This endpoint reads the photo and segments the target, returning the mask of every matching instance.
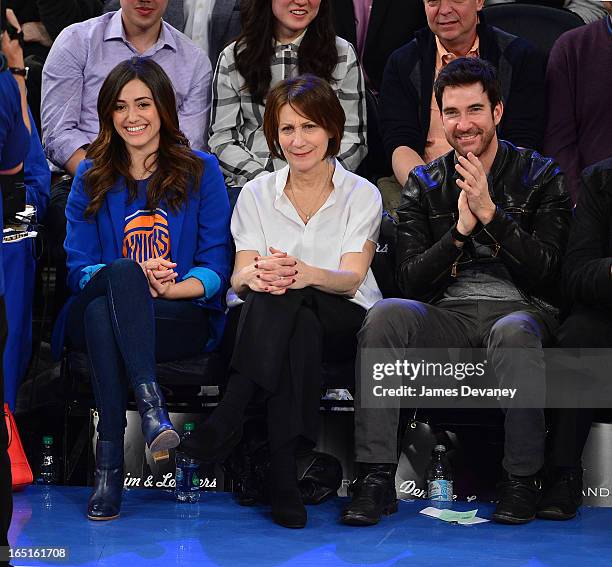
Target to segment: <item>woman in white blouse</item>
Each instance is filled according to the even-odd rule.
[[[306,513],[297,484],[295,455],[299,445],[316,445],[322,361],[354,359],[356,352],[356,336],[368,308],[382,297],[369,266],[374,256],[382,212],[379,190],[363,178],[345,170],[335,158],[341,141],[346,117],[336,95],[327,82],[310,74],[280,82],[269,94],[264,119],[264,131],[271,153],[289,164],[282,169],[248,182],[239,196],[230,225],[237,249],[232,282],[233,291],[243,300],[227,390],[220,404],[192,442],[182,444],[181,449],[205,460],[221,459],[240,439],[244,411],[251,401],[265,402],[271,458],[271,499],[273,520],[280,525],[297,528],[306,525]]]

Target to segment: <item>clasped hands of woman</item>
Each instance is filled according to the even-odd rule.
[[[275,295],[282,295],[289,289],[301,289],[312,284],[308,276],[310,272],[310,266],[295,257],[273,247],[269,247],[270,255],[266,256],[256,256],[253,261],[242,270],[240,274],[243,284],[249,287],[252,291],[268,293]]]
[[[177,274],[173,269],[178,265],[174,262],[163,258],[154,258],[139,263],[148,281],[150,294],[154,297],[161,297],[167,299],[172,299],[172,293],[176,280]]]
[[[194,297],[198,297],[204,295],[205,291],[200,281],[196,278],[192,277],[177,283],[176,280],[178,274],[174,269],[178,264],[163,258],[154,258],[139,263],[147,279],[150,293],[153,298],[161,298],[169,300],[189,299]]]

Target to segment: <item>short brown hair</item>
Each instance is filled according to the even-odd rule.
[[[345,114],[336,94],[327,81],[309,73],[289,79],[283,80],[270,90],[266,102],[263,124],[263,129],[270,152],[275,157],[284,159],[279,142],[279,117],[281,108],[288,104],[298,113],[325,129],[331,135],[325,157],[334,157],[339,153],[341,141],[344,133]]]

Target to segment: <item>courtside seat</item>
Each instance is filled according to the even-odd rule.
[[[378,95],[366,87],[365,92],[367,127],[367,139],[368,153],[357,169],[356,173],[361,176],[376,184],[379,178],[392,175],[391,165],[384,152],[381,133],[379,124]]]
[[[190,409],[201,408],[204,400],[197,398],[203,386],[219,386],[225,382],[226,364],[224,357],[219,351],[207,352],[189,358],[157,364],[156,369],[157,379],[161,386],[171,410],[174,404],[188,405]],[[62,365],[62,373],[63,383],[67,390],[68,398],[74,398],[71,403],[78,404],[85,404],[88,408],[93,406],[93,397],[91,389],[89,365],[87,355],[81,352],[67,350]]]
[[[547,58],[554,43],[561,34],[574,28],[584,25],[584,21],[576,14],[568,10],[541,5],[520,3],[509,3],[486,6],[483,11],[487,24],[497,27],[506,32],[523,38],[529,41],[541,50]]]

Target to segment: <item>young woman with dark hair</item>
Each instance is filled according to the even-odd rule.
[[[150,59],[134,58],[116,66],[104,82],[98,100],[100,132],[77,171],[66,207],[68,284],[73,294],[65,307],[59,323],[70,347],[88,352],[93,389],[99,414],[95,485],[88,506],[88,517],[93,520],[108,520],[119,516],[123,479],[123,443],[128,386],[132,388],[141,419],[143,435],[155,459],[168,458],[168,449],[178,446],[179,438],[170,421],[161,391],[155,379],[155,363],[192,356],[216,344],[223,324],[221,297],[226,287],[229,269],[229,202],[216,158],[191,149],[179,126],[172,84],[162,68]]]
[[[364,80],[354,49],[349,43],[335,35],[332,22],[330,0],[251,0],[243,4],[243,31],[236,41],[224,49],[219,58],[213,81],[213,101],[209,145],[218,158],[229,186],[240,187],[257,176],[280,169],[284,166],[283,161],[270,154],[262,129],[265,102],[270,89],[281,80],[307,73],[319,76],[331,85],[340,101],[346,116],[346,124],[338,159],[348,170],[354,171],[366,155],[366,117]]]
[[[344,111],[330,84],[317,76],[305,75],[283,81],[269,92],[262,126],[272,155],[287,162],[284,168],[246,183],[238,198],[230,224],[237,252],[231,282],[234,293],[243,300],[228,384],[222,401],[193,439],[181,445],[183,451],[208,461],[221,460],[240,439],[244,412],[253,400],[265,403],[270,453],[270,488],[273,520],[278,524],[294,528],[304,527],[307,517],[297,483],[296,452],[316,445],[321,382],[321,361],[345,361],[356,357],[356,336],[368,308],[382,297],[370,269],[382,216],[380,192],[366,180],[344,169],[336,158],[344,132]]]

